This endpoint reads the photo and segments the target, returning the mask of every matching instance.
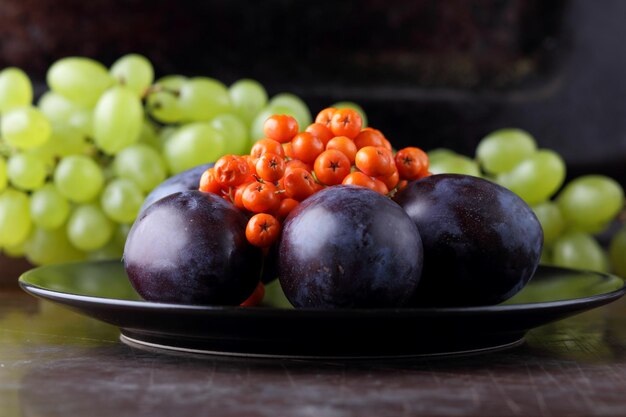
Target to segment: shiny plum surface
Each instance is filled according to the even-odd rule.
[[[534,213],[522,199],[507,189],[489,181],[475,177],[455,174],[443,174],[428,177],[411,183],[395,197],[396,202],[402,206],[417,226],[424,245],[424,267],[421,282],[415,294],[412,305],[448,305],[455,306],[496,304],[509,298],[516,293],[530,280],[538,265],[542,248],[543,234],[541,227]]]
[[[247,219],[240,211],[217,195],[195,191],[185,191],[172,194],[157,201],[146,209],[135,222],[129,233],[124,250],[124,264],[132,285],[143,298],[150,301],[212,305],[237,305],[246,299],[256,287],[260,277],[262,258],[260,250],[247,242],[245,234]]]
[[[416,226],[400,206],[389,199],[367,188],[346,185],[327,188],[308,198],[292,211],[284,223],[282,236],[279,245],[278,269],[280,283],[289,301],[296,307],[333,308],[367,308],[400,307],[408,301],[418,284],[422,267],[422,244]]]

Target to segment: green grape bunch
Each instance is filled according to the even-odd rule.
[[[475,158],[464,156],[447,149],[436,149],[429,152],[432,173],[452,172],[485,177],[508,188],[516,193],[530,205],[540,222],[544,232],[544,251],[541,263],[565,267],[615,273],[626,278],[626,225],[622,224],[621,229],[613,237],[608,248],[603,248],[596,236],[609,229],[624,210],[624,191],[621,185],[612,178],[601,175],[586,175],[566,182],[566,164],[557,153],[549,149],[538,148],[536,140],[527,132],[520,129],[508,128],[494,131],[481,139],[476,149]]]
[[[0,249],[9,256],[24,257],[36,265],[91,259],[121,259],[127,233],[149,192],[170,176],[201,164],[215,161],[224,154],[242,154],[248,152],[253,142],[262,137],[262,124],[269,114],[282,113],[294,116],[303,128],[312,123],[309,108],[298,96],[286,92],[270,97],[261,83],[251,79],[242,79],[228,86],[210,77],[190,77],[174,74],[155,79],[155,70],[147,58],[136,53],[121,57],[109,67],[87,57],[67,57],[52,63],[46,75],[47,90],[36,99],[29,76],[17,67],[0,70]]]

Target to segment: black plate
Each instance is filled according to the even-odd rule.
[[[130,285],[122,263],[111,262],[90,262],[40,267],[24,273],[20,279],[20,286],[30,294],[65,305],[84,314],[120,327],[122,340],[130,344],[203,353],[256,356],[299,357],[395,357],[479,352],[514,346],[522,342],[526,330],[606,304],[621,297],[626,290],[622,279],[611,275],[540,266],[531,282],[517,295],[506,303],[495,306],[452,308],[327,310],[278,308],[269,306],[248,308],[165,304],[142,301]]]

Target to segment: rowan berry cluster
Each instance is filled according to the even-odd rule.
[[[428,176],[429,161],[425,152],[416,147],[407,147],[394,153],[391,144],[379,130],[362,126],[362,120],[358,112],[352,109],[326,108],[319,113],[314,122],[301,132],[295,119],[287,115],[273,115],[264,122],[265,137],[254,144],[249,155],[226,155],[219,159],[212,168],[205,170],[200,181],[200,190],[220,195],[241,209],[251,213],[246,232],[247,239],[255,246],[266,248],[276,241],[281,232],[281,223],[300,202],[325,187],[341,184],[351,184],[370,188],[384,195],[393,193],[405,186],[408,181]]]

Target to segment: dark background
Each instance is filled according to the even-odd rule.
[[[534,134],[540,146],[555,149],[566,158],[570,177],[590,172],[610,174],[626,185],[626,1],[618,0],[589,1],[585,0],[366,0],[362,1],[298,0],[123,1],[97,0],[1,0],[0,5],[0,66],[16,65],[27,71],[36,81],[43,83],[46,68],[57,58],[70,55],[92,56],[107,65],[126,52],[142,53],[152,60],[158,74],[209,75],[228,83],[247,76],[261,81],[271,94],[289,90],[303,97],[314,112],[338,100],[354,100],[364,107],[372,125],[384,131],[396,146],[414,144],[425,148],[448,147],[471,156],[479,139],[496,128],[511,126],[524,128]]]

